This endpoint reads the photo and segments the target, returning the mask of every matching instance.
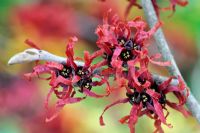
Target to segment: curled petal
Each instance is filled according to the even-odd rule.
[[[72,85],[72,81],[61,76],[58,76],[56,79],[55,75],[53,76],[52,74],[52,79],[50,83],[49,84],[54,87],[57,87],[60,83],[61,85],[61,83],[65,85],[70,85],[68,86]]]
[[[85,61],[84,67],[87,68],[89,67],[92,61],[90,58],[90,55],[88,51],[84,51],[84,63]]]
[[[151,37],[162,25],[162,23],[163,22],[159,21],[154,25],[154,27],[149,30],[148,33],[149,35],[147,36]]]
[[[125,15],[125,19],[127,17],[130,11],[132,6],[135,6],[139,8],[140,9],[143,7],[137,3],[137,0],[129,0],[129,3],[127,7],[126,6]]]
[[[164,95],[165,94],[166,94],[170,92],[180,92],[181,90],[176,86],[172,86],[168,87],[162,91]]]
[[[132,20],[128,22],[128,25],[131,27],[136,28],[137,31],[143,31],[144,29],[147,25],[144,21],[143,22],[141,17],[137,17]]]
[[[29,80],[31,80],[32,77],[39,77],[40,74],[49,73],[51,72],[51,69],[50,68],[45,66],[46,65],[38,65],[33,68],[33,72],[25,74],[23,75]]]
[[[148,94],[155,99],[157,99],[157,100],[161,97],[159,93],[156,92],[151,89],[147,89],[146,92]]]
[[[106,65],[107,65],[107,61],[105,60],[103,60],[97,63],[92,66],[91,67],[91,71],[95,71],[94,70]]]
[[[190,96],[189,95],[189,89],[188,88],[181,77],[182,76],[178,76],[178,80],[179,82],[178,87],[179,87],[181,91],[186,90],[186,97]]]
[[[162,83],[158,86],[159,90],[162,91],[166,89],[170,84],[172,80],[174,77],[172,75],[170,78]]]
[[[106,111],[111,107],[117,105],[117,104],[126,103],[128,102],[128,98],[124,99],[122,99],[115,102],[111,104],[106,106],[104,110],[99,119],[100,123],[101,126],[105,125],[103,118],[103,115],[105,112]]]
[[[166,100],[167,105],[176,110],[180,112],[186,117],[190,116],[191,114],[188,110],[184,109],[184,107],[175,103],[173,103],[167,100],[167,102]]]
[[[127,120],[128,121],[130,117],[130,115],[127,115],[123,117],[118,121],[122,124],[124,124],[124,123],[128,124]]]
[[[49,122],[56,118],[58,115],[60,111],[63,107],[65,104],[70,104],[79,102],[84,99],[86,98],[68,98],[64,100],[58,100],[56,104],[56,108],[54,109],[56,109],[54,114],[50,117],[49,118],[47,117],[45,121],[48,122]]]
[[[110,76],[114,74],[115,74],[115,70],[114,69],[109,67],[109,68],[104,69],[101,71],[101,75],[104,76]]]
[[[151,63],[156,65],[163,66],[170,66],[171,64],[171,62],[169,61],[164,62],[156,61],[153,59],[158,59],[162,56],[160,54],[156,54],[156,55],[150,57],[149,60]]]
[[[48,118],[47,116],[45,120],[46,123],[50,122],[55,119],[58,115],[61,109],[62,108],[60,108],[56,110],[54,114],[50,117]]]
[[[46,62],[46,64],[45,64],[47,67],[56,69],[61,70],[63,69],[63,65],[59,63],[55,62]]]
[[[103,50],[99,50],[95,51],[90,57],[92,61],[94,58],[104,55],[103,54]]]
[[[157,119],[156,119],[154,123],[155,128],[156,126],[156,131],[155,129],[154,133],[159,133],[157,132],[161,133],[165,133],[164,132],[161,126],[161,120]]]
[[[168,126],[170,128],[173,126],[171,124],[167,124],[166,122],[166,118],[165,118],[161,104],[157,101],[159,100],[153,98],[153,102],[155,110],[155,112],[158,116],[161,122]]]
[[[116,68],[121,67],[121,64],[117,64],[119,63],[118,60],[120,54],[122,50],[122,48],[116,48],[113,54],[112,58],[111,65]]]
[[[134,106],[132,106],[129,118],[128,125],[130,129],[130,131],[131,133],[135,133],[135,124],[137,123],[139,112],[140,114],[141,107],[141,103],[140,105],[134,104],[132,105]]]
[[[53,86],[49,91],[46,97],[44,104],[45,108],[48,109],[48,105],[50,97],[52,94],[54,90]]]
[[[69,98],[73,90],[72,86],[68,86],[64,85],[63,86],[62,85],[63,89],[62,91],[59,91],[55,89],[54,92],[59,99],[64,99]]]
[[[96,98],[101,98],[105,96],[107,96],[107,94],[103,95],[99,95],[89,90],[90,89],[83,88],[83,93],[87,95],[88,96]]]
[[[64,99],[59,99],[56,104],[56,107],[62,107],[67,104],[71,104],[79,102],[85,99],[85,97],[81,98],[75,98],[69,97],[69,98],[62,100]]]
[[[31,47],[37,49],[37,50],[41,50],[35,43],[28,39],[26,39],[25,42],[27,44]]]
[[[81,76],[74,75],[72,81],[73,84],[77,83],[81,78],[79,77]]]
[[[77,66],[75,62],[74,61],[74,47],[75,41],[76,43],[78,41],[77,37],[71,37],[69,40],[68,44],[66,48],[66,56],[68,57],[67,62],[67,64],[70,64],[75,70],[77,67]]]
[[[162,108],[162,107],[158,101],[158,100],[153,98],[154,107],[156,112],[155,112],[158,116],[161,121],[161,122],[166,123],[166,118],[165,120],[164,114]]]

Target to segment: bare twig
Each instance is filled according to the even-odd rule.
[[[167,67],[171,75],[177,76],[179,75],[183,78],[173,57],[170,51],[169,46],[166,40],[161,28],[159,28],[157,32],[154,34],[154,38],[155,38],[158,50],[159,50],[163,57],[164,61],[171,61],[172,65],[168,67]],[[158,22],[158,18],[157,17],[151,1],[152,0],[142,0],[142,6],[144,10],[144,12],[146,16],[149,26],[152,27]],[[198,121],[200,124],[200,106],[199,104],[193,95],[190,93],[189,97],[188,97],[186,105],[193,115]],[[183,93],[186,95],[186,92]]]
[[[17,64],[27,63],[35,61],[43,60],[44,61],[51,61],[65,64],[66,62],[66,58],[64,57],[58,56],[48,52],[44,50],[40,50],[32,48],[33,49],[27,49],[22,52],[16,54],[12,57],[10,59],[8,62],[8,65],[12,65]],[[153,74],[153,77],[155,81],[162,82],[168,79],[169,78],[165,77],[159,75]],[[180,82],[177,81],[179,80],[173,79],[171,83],[171,85],[176,85]],[[84,64],[84,62],[76,61],[75,63],[80,66],[83,66]]]
[[[65,63],[66,62],[66,58],[55,55],[48,52],[44,50],[39,50],[32,48],[31,49],[27,49],[24,51],[14,55],[13,58],[12,56],[8,62],[8,65],[19,64],[31,62],[39,60],[48,61],[52,61],[61,63]],[[85,63],[81,62],[76,61],[75,63],[78,65],[85,65],[83,64]]]

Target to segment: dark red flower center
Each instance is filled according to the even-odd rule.
[[[134,43],[133,39],[132,38],[128,40],[127,39],[123,37],[119,37],[118,39],[118,43],[123,47],[128,50],[141,50],[141,46],[138,44]]]
[[[146,89],[143,89],[145,90],[141,92],[135,91],[137,90],[133,87],[128,86],[130,87],[130,88],[134,90],[134,92],[133,93],[129,93],[127,92],[126,94],[129,99],[129,102],[132,104],[140,104],[141,101],[142,103],[144,108],[147,107],[147,103],[152,104],[150,105],[154,106],[153,103],[152,97],[148,94],[146,93]],[[163,109],[166,103],[166,95],[162,93],[164,92],[160,91],[159,92],[158,85],[156,82],[154,82],[149,89],[151,89],[157,93],[161,94],[160,95],[160,99],[159,97],[158,102],[162,105]],[[146,80],[147,79],[143,79],[140,77],[139,76],[138,81],[142,84],[144,84]]]
[[[104,52],[103,57],[106,61],[107,60],[109,68],[110,67],[112,67],[111,62],[113,54],[113,53],[109,55],[105,53]]]
[[[84,88],[91,90],[92,86],[92,79],[90,78],[86,78],[79,80],[77,84],[79,84],[77,85],[81,88],[80,92],[84,92],[81,90]]]
[[[79,66],[76,71],[76,75],[77,75],[81,77],[88,76],[89,72],[90,71],[86,70],[81,66]]]
[[[126,93],[127,97],[129,98],[129,102],[132,104],[140,104],[141,101],[143,105],[143,107],[146,107],[147,106],[147,102],[151,104],[153,103],[151,98],[150,95],[149,96],[146,92],[142,92],[140,93],[136,91],[135,90],[132,94]]]
[[[121,51],[120,56],[121,60],[126,61],[130,60],[134,57],[131,50],[124,49],[123,51],[122,49],[122,53]]]
[[[64,77],[65,78],[69,78],[72,73],[72,68],[68,66],[64,65],[63,69],[61,71],[60,69],[57,76],[60,75]]]
[[[158,87],[158,83],[154,82],[151,86],[151,89],[160,94],[161,98],[160,96],[159,103],[163,105],[161,106],[165,106],[166,102],[166,95],[162,93],[164,92],[160,91],[159,91]]]

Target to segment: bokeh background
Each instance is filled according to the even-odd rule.
[[[11,56],[18,52],[20,52],[29,47],[24,42],[25,39],[32,39],[40,48],[61,56],[65,56],[65,50],[67,37],[76,35],[80,39],[75,48],[76,56],[82,56],[84,50],[93,51],[97,49],[95,43],[96,37],[94,33],[96,26],[102,22],[102,15],[110,8],[122,18],[126,7],[128,3],[126,0],[107,0],[107,2],[103,2],[96,0],[0,0],[0,133],[106,133],[110,132],[117,133],[129,133],[128,125],[121,125],[117,120],[130,112],[130,105],[120,105],[113,108],[105,114],[106,127],[100,127],[98,119],[105,105],[125,95],[121,93],[112,94],[111,98],[99,99],[88,98],[82,102],[75,104],[66,106],[55,120],[49,123],[45,123],[45,117],[44,100],[49,88],[47,82],[36,79],[31,82],[27,81],[23,78],[23,74],[32,70],[34,63],[22,64],[21,65],[7,66],[7,62]],[[200,103],[200,12],[200,4],[199,0],[190,0],[188,6],[184,7],[177,7],[174,15],[170,17],[171,11],[161,12],[161,18],[164,23],[163,29],[179,67],[188,84],[191,88],[193,93]],[[176,111],[170,110],[170,115],[167,121],[174,126],[171,130],[164,126],[165,133],[200,133],[200,127],[197,121],[193,117],[185,118]],[[138,133],[151,132],[154,130],[153,123],[148,117],[141,117],[135,129]],[[143,15],[143,11],[136,8],[132,8],[128,18],[131,19],[138,15]],[[168,75],[166,69],[161,69],[155,66],[150,66],[152,71],[164,75]],[[157,53],[156,48],[152,45],[150,48],[152,53]],[[169,2],[163,1],[161,5],[166,6]],[[55,96],[51,103],[55,103]],[[102,88],[95,88],[100,90]]]

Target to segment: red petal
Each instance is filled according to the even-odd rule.
[[[67,98],[69,99],[62,100],[58,100],[56,104],[56,110],[54,114],[49,118],[45,118],[47,119],[44,121],[49,122],[51,121],[57,117],[60,111],[63,107],[65,104],[70,104],[79,102],[84,99],[86,98]]]
[[[154,124],[156,128],[157,129],[153,132],[155,133],[159,132],[160,133],[164,133],[164,132],[161,126],[161,121],[158,119],[156,119],[154,123]]]
[[[143,7],[141,6],[137,3],[137,0],[130,0],[128,6],[126,8],[125,15],[125,19],[127,17],[130,11],[132,6],[135,6],[139,8],[140,9]]]
[[[87,95],[88,96],[96,98],[101,98],[105,96],[107,96],[107,94],[105,95],[99,95],[93,92],[92,92],[89,90],[85,88],[83,88],[83,93]]]
[[[73,98],[69,97],[69,98],[62,100],[64,99],[59,99],[56,104],[56,107],[62,107],[66,104],[71,104],[79,102],[85,99],[85,97],[81,98]]]
[[[106,111],[111,107],[117,105],[117,104],[126,103],[128,102],[128,98],[124,99],[122,99],[114,102],[114,103],[111,104],[106,106],[104,110],[99,119],[100,123],[101,126],[105,125],[104,121],[103,120],[103,115],[105,112]]]
[[[75,69],[77,68],[77,66],[74,61],[74,46],[75,42],[79,41],[78,40],[77,37],[71,37],[69,40],[68,44],[66,48],[66,56],[69,58],[67,60],[71,66]]]
[[[121,67],[120,65],[122,64],[118,64],[119,62],[118,63],[118,58],[123,48],[121,48],[117,47],[114,51],[112,58],[111,65],[116,68]]]
[[[133,106],[132,106],[129,118],[128,125],[130,129],[130,131],[131,133],[135,133],[135,125],[137,122],[139,113],[141,110],[141,104],[139,105],[133,104]]]
[[[65,85],[70,85],[68,86],[72,85],[72,81],[65,78],[61,76],[56,77],[58,78],[54,77],[53,76],[52,74],[52,79],[50,83],[51,86],[56,87],[61,83]],[[55,76],[55,75],[54,74],[54,76]]]
[[[46,64],[45,65],[50,68],[54,68],[60,70],[64,69],[63,68],[63,65],[59,63],[55,62],[46,62]]]
[[[105,60],[103,60],[97,63],[92,66],[91,67],[91,71],[95,71],[94,70],[106,65],[107,65],[107,61]]]
[[[181,106],[180,106],[175,103],[173,103],[167,100],[167,102],[166,100],[167,105],[176,110],[180,112],[186,117],[190,116],[192,114],[190,112],[183,108],[185,107]]]
[[[160,94],[156,92],[151,89],[147,89],[146,92],[148,94],[153,98],[158,100],[161,96],[160,95]]]
[[[104,50],[98,50],[96,51],[92,54],[90,58],[92,59],[90,60],[92,60],[97,57],[102,56],[104,52],[102,51]]]
[[[161,104],[158,102],[159,101],[153,98],[153,102],[155,110],[155,112],[158,116],[162,123],[163,123],[169,127],[170,128],[172,128],[172,125],[171,124],[167,124],[166,121],[166,117],[164,115],[163,110]]]
[[[150,37],[162,26],[162,22],[160,21],[158,21],[154,26],[154,27],[149,30],[148,33]]]
[[[163,66],[170,66],[171,64],[171,62],[169,61],[164,62],[156,61],[153,59],[158,59],[162,56],[160,54],[156,54],[156,55],[150,57],[149,60],[151,63],[156,65]]]
[[[28,39],[26,39],[25,42],[27,44],[31,47],[36,49],[41,50],[35,43]]]
[[[46,97],[44,104],[45,108],[48,109],[48,105],[49,101],[51,95],[54,90],[53,86],[49,91]]]
[[[158,86],[159,90],[162,91],[166,89],[170,84],[172,80],[174,77],[172,76],[169,78],[167,78],[169,79],[165,81]]]
[[[128,125],[128,122],[127,122],[129,119],[130,115],[128,115],[123,117],[118,121],[122,124],[127,123]]]
[[[163,94],[166,94],[170,92],[181,92],[183,90],[181,90],[176,86],[169,86],[171,87],[167,87],[164,91],[163,89]]]
[[[158,101],[157,99],[152,98],[153,100],[154,107],[156,112],[155,112],[158,116],[162,123],[166,124],[166,119],[165,119],[162,107]]]
[[[90,55],[88,51],[84,51],[84,64],[85,62],[84,67],[87,68],[90,66],[90,65],[92,61],[90,58]]]
[[[37,77],[38,75],[38,78],[40,74],[46,73],[50,73],[51,71],[52,70],[44,65],[38,65],[33,68],[33,72],[31,73],[24,74],[25,77],[29,80],[31,80],[32,77]]]

